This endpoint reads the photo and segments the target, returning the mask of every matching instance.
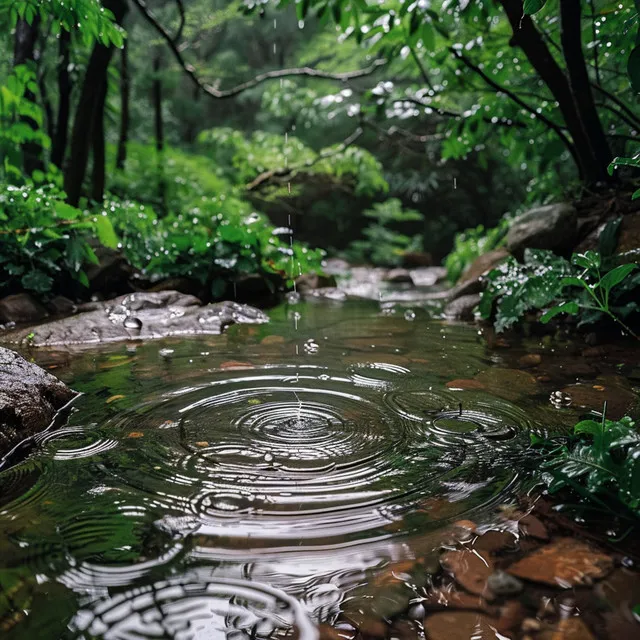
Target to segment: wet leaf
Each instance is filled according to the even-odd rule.
[[[117,394],[110,397],[106,400],[106,404],[109,404],[113,402],[121,399],[126,397],[126,396],[121,394]]]

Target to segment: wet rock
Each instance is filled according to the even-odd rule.
[[[47,309],[28,293],[21,293],[8,296],[0,300],[0,323],[32,323],[40,321],[48,316]]]
[[[527,611],[524,605],[519,600],[510,600],[501,608],[499,618],[496,624],[497,631],[508,637],[512,637],[512,632],[519,630],[526,616]]]
[[[433,614],[426,618],[424,624],[426,635],[429,640],[471,640],[498,640],[503,637],[495,630],[496,619],[481,614],[463,611],[451,612],[447,611]]]
[[[535,367],[541,364],[542,360],[542,355],[533,353],[531,354],[527,354],[523,356],[518,359],[518,365],[522,368],[530,368]]]
[[[221,302],[200,307],[198,298],[174,292],[136,293],[103,302],[87,303],[81,307],[82,313],[40,325],[36,327],[11,331],[0,335],[0,339],[9,344],[27,343],[32,346],[43,346],[97,344],[133,340],[144,340],[175,336],[206,334],[211,335],[220,334],[226,326],[237,323],[256,324],[268,322],[268,317],[261,311],[252,307],[233,302]]]
[[[500,596],[513,596],[519,594],[523,589],[523,584],[521,580],[503,571],[496,571],[487,578],[487,585],[493,594]]]
[[[441,559],[441,564],[444,570],[452,576],[458,584],[471,593],[478,595],[482,595],[487,593],[487,580],[493,572],[493,562],[490,557],[486,552],[476,552],[468,550],[449,551],[443,555]]]
[[[28,362],[18,354],[10,350],[0,347],[0,454],[4,454],[20,441],[46,428],[51,422],[56,412],[73,398],[75,393],[63,383],[34,364]]]
[[[537,640],[595,640],[594,636],[581,618],[575,616],[560,620],[556,626],[552,629],[546,630],[542,633],[536,636]]]
[[[541,548],[508,568],[509,573],[519,578],[562,588],[569,588],[574,586],[591,584],[593,580],[605,577],[613,569],[613,562],[610,557],[600,552],[583,542],[569,538],[565,538]]]
[[[414,284],[410,273],[407,269],[399,268],[395,268],[389,270],[385,275],[383,279],[387,282],[402,284],[400,283]]]
[[[549,535],[546,527],[538,517],[528,514],[521,518],[518,523],[521,532],[526,536],[533,537],[543,541],[549,540]]]
[[[474,309],[479,304],[481,297],[479,293],[476,294],[464,295],[453,300],[446,305],[444,311],[444,316],[448,319],[462,321],[474,321]]]
[[[424,608],[429,611],[436,611],[446,609],[452,609],[478,611],[493,614],[497,611],[495,607],[490,607],[482,596],[470,594],[459,590],[453,584],[446,587],[428,589],[425,597],[421,602]]]
[[[309,292],[313,290],[331,287],[336,287],[336,278],[332,275],[324,275],[313,273],[307,273],[300,276],[295,280],[296,284],[296,290],[301,293]]]
[[[77,305],[73,301],[66,297],[61,295],[57,295],[47,304],[52,314],[58,316],[65,315],[69,315],[77,311]]]
[[[330,258],[323,262],[323,266],[324,272],[328,275],[339,276],[343,276],[347,275],[351,268],[350,264],[345,260],[338,258]]]
[[[446,387],[450,389],[461,390],[467,390],[486,389],[485,385],[481,382],[477,380],[473,379],[457,379],[446,382]]]
[[[502,552],[513,551],[517,548],[517,540],[514,534],[508,531],[494,530],[489,530],[474,541],[473,548],[479,551],[484,551],[494,555]]]
[[[446,278],[447,273],[445,267],[425,267],[421,268],[413,269],[410,272],[412,282],[417,287],[430,287],[442,281]]]
[[[597,378],[594,384],[578,384],[565,387],[559,392],[569,398],[570,406],[597,411],[601,411],[605,402],[607,403],[607,418],[612,419],[619,419],[631,410],[638,403],[638,398],[634,392],[629,389],[624,388],[625,380],[614,378]]]
[[[305,293],[305,299],[326,300],[338,302],[344,302],[347,298],[346,293],[340,289],[335,287],[325,287],[311,290]]]
[[[508,250],[504,248],[500,248],[484,254],[475,259],[473,263],[467,268],[459,279],[458,284],[475,281],[500,264],[510,255]]]
[[[544,249],[562,253],[572,248],[577,230],[577,212],[572,205],[565,203],[558,203],[532,209],[515,219],[507,234],[507,249],[519,258],[526,248],[539,249]]]
[[[496,367],[491,367],[476,375],[475,379],[484,384],[486,389],[498,396],[510,400],[515,400],[522,396],[534,395],[537,390],[537,383],[536,378],[527,372],[515,369],[504,369]]]
[[[640,237],[640,212],[624,216],[619,228],[617,245],[616,249],[616,253],[625,257],[629,257],[631,261],[637,262],[639,257]]]

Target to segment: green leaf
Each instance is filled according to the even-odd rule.
[[[37,293],[45,293],[51,290],[53,279],[45,273],[37,269],[32,269],[21,278],[21,282],[25,289],[33,291]]]
[[[95,224],[96,226],[96,230],[99,241],[107,248],[116,249],[118,246],[119,241],[111,222],[107,216],[100,215],[98,216]]]
[[[573,315],[577,314],[579,311],[579,305],[575,302],[572,301],[568,302],[564,302],[561,304],[553,307],[543,314],[540,319],[543,324],[547,324],[551,319],[562,313],[567,313]]]
[[[80,210],[64,202],[60,201],[56,201],[54,204],[55,211],[57,216],[63,219],[70,220],[74,220],[78,218],[80,214]]]
[[[599,285],[607,291],[609,291],[624,280],[638,265],[633,264],[624,264],[626,265],[621,265],[608,272],[600,281]]]
[[[524,0],[523,6],[524,14],[527,15],[532,15],[538,12],[543,8],[546,3],[546,0]]]

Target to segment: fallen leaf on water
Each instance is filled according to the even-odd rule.
[[[256,405],[261,404],[261,401],[259,399],[255,398],[252,398],[247,401],[247,404],[252,405]]]
[[[126,397],[126,396],[121,394],[117,394],[110,397],[106,400],[106,403],[109,404],[113,402]]]
[[[450,381],[446,383],[446,387],[450,389],[461,389],[465,390],[474,389],[484,389],[485,385],[481,382],[477,380],[471,379],[456,379]]]
[[[265,345],[274,344],[280,344],[285,342],[285,340],[283,336],[277,335],[270,335],[268,336],[267,336],[261,340],[261,344]]]
[[[593,385],[594,390],[603,391],[607,388],[602,385]]]
[[[137,432],[133,431],[135,432],[130,432],[127,436],[127,438],[140,438],[144,436],[144,433],[142,432]]]
[[[210,444],[206,441],[199,441],[195,443],[196,446],[201,447],[208,447],[209,445]]]
[[[220,364],[219,367],[222,370],[233,370],[248,369],[252,369],[255,367],[251,363],[235,361],[228,361]]]

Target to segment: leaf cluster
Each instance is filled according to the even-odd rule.
[[[522,263],[518,263],[513,256],[486,276],[487,285],[479,306],[480,315],[485,319],[494,318],[494,327],[500,332],[513,326],[529,311],[546,310],[540,319],[544,324],[560,314],[578,315],[578,325],[593,324],[607,318],[615,322],[631,335],[636,335],[626,324],[626,319],[640,308],[635,300],[640,283],[640,274],[636,273],[637,264],[614,265],[612,259],[602,257],[601,253],[589,251],[584,254],[574,254],[571,262],[548,251],[527,249]]]
[[[633,420],[629,417],[624,417],[618,421],[607,420],[604,416],[601,421],[583,420],[574,427],[574,435],[561,445],[551,441],[534,442],[547,450],[548,458],[541,466],[543,478],[552,493],[566,489],[576,493],[587,502],[594,502],[615,514],[625,513],[635,518],[640,518],[640,435]]]

